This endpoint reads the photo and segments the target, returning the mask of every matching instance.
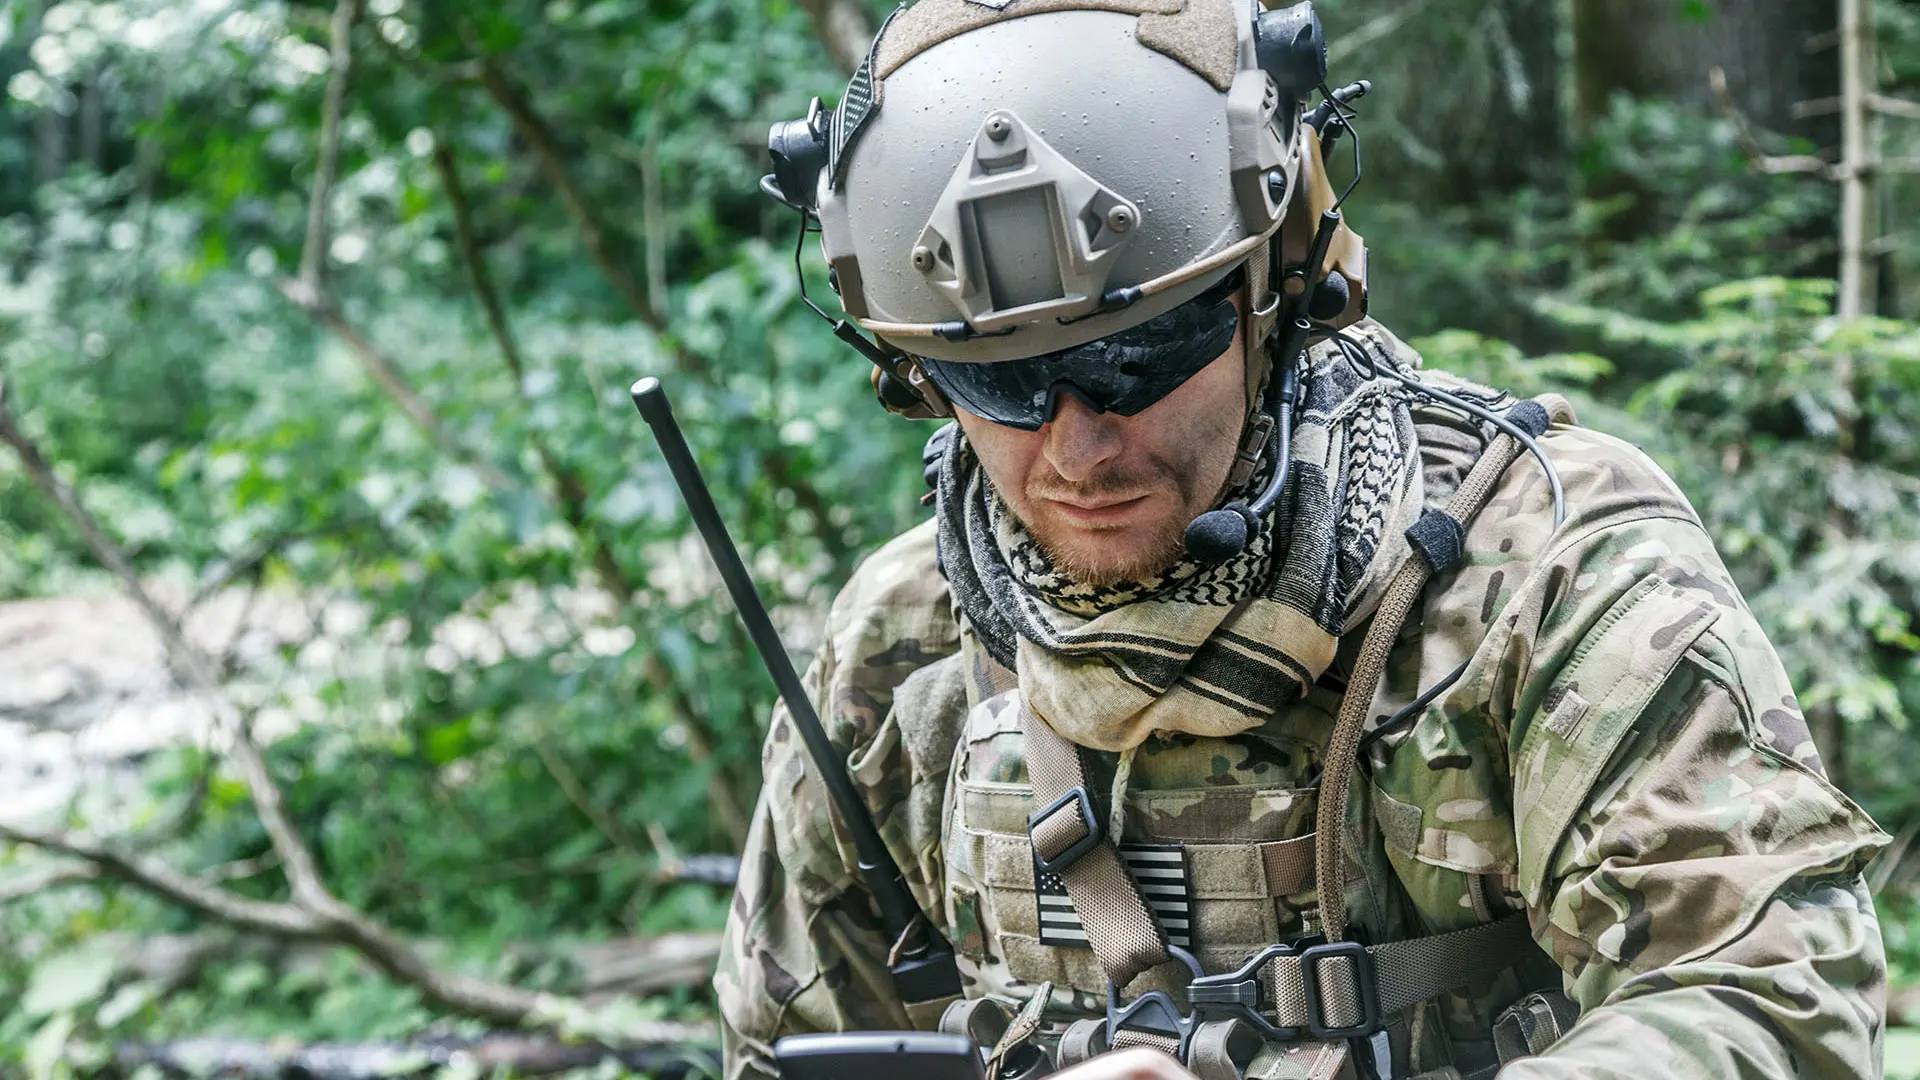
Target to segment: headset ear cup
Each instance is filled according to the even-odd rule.
[[[926,376],[918,364],[908,356],[895,360],[892,372],[877,366],[872,369],[870,375],[876,398],[888,411],[909,419],[936,419],[953,417],[953,407]]]
[[[871,370],[870,375],[876,398],[883,407],[896,414],[906,415],[915,410],[924,408],[924,402],[906,382],[891,373],[876,367]]]
[[[937,386],[927,375],[917,359],[906,357],[901,363],[908,381],[928,411],[927,418],[953,418],[955,414],[954,408]]]

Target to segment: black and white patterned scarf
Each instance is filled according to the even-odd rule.
[[[1410,549],[1398,539],[1423,502],[1418,453],[1405,389],[1384,375],[1357,369],[1330,342],[1308,350],[1292,447],[1292,476],[1259,536],[1239,555],[1215,565],[1181,559],[1150,579],[1105,586],[1085,586],[1058,570],[994,490],[964,438],[955,431],[937,465],[938,536],[941,564],[971,630],[968,643],[1016,674],[1024,703],[1060,734],[1082,745],[1115,752],[1136,746],[1155,730],[1221,737],[1251,729],[1302,696],[1332,661],[1340,635],[1370,614],[1386,582]],[[1418,356],[1370,320],[1346,332],[1376,365],[1416,368]]]

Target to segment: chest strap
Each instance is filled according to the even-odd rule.
[[[1094,808],[1077,747],[1037,718],[1023,702],[1020,707],[1020,720],[1025,739],[1025,755],[1035,808],[1029,819],[1029,834],[1040,871],[1058,875],[1072,900],[1090,943],[1112,985],[1122,988],[1143,972],[1172,959],[1165,931],[1128,872]]]
[[[1363,947],[1358,942],[1335,942],[1303,947],[1276,944],[1254,955],[1235,972],[1195,978],[1188,989],[1189,1003],[1201,1015],[1245,1019],[1273,1038],[1362,1038],[1380,1029],[1384,1019],[1412,1005],[1487,980],[1513,964],[1515,956],[1534,945],[1525,913],[1515,913],[1496,921],[1461,930]]]

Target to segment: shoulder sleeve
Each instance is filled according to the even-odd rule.
[[[888,947],[869,894],[860,880],[848,834],[785,707],[777,706],[762,752],[763,781],[715,976],[728,1078],[772,1076],[771,1045],[786,1033],[909,1026],[886,971]],[[932,528],[923,526],[895,540],[865,561],[832,606],[822,646],[804,681],[832,742],[845,756],[848,767],[923,908],[937,914],[942,881],[938,872],[938,821],[914,795],[926,778],[892,712],[895,692],[908,677],[958,650],[958,635],[947,592],[934,564]],[[945,776],[933,777],[935,792]]]
[[[1477,691],[1505,732],[1520,891],[1541,947],[1556,961],[1583,1018],[1547,1055],[1511,1065],[1501,1077],[1771,1077],[1875,1074],[1884,1012],[1885,956],[1859,870],[1887,840],[1865,813],[1826,780],[1783,669],[1692,511],[1664,475],[1638,451],[1594,433],[1571,431],[1548,440],[1569,487],[1570,521],[1548,541],[1528,534],[1521,506],[1538,496],[1522,488],[1495,502],[1489,537],[1509,529],[1509,551],[1533,540],[1546,555],[1509,566],[1519,580],[1502,581],[1491,561],[1466,572],[1497,616],[1473,665]]]

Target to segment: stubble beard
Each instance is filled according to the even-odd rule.
[[[1225,477],[1239,442],[1228,443],[1224,461],[1208,459],[1185,462],[1185,470],[1159,459],[1140,469],[1111,473],[1075,484],[1058,476],[1030,479],[1023,492],[1027,507],[1045,506],[1048,499],[1066,497],[1091,501],[1150,493],[1172,493],[1174,505],[1155,521],[1108,530],[1087,529],[1033,520],[1034,515],[1015,513],[1052,565],[1078,583],[1099,588],[1149,579],[1165,571],[1184,555],[1185,530],[1193,517],[1216,504],[1224,493]],[[1120,544],[1101,545],[1102,535],[1125,540],[1125,553],[1118,550]],[[1203,484],[1208,491],[1204,500],[1195,496]]]
[[[1053,566],[1077,582],[1101,588],[1151,578],[1169,567],[1184,553],[1184,533],[1188,521],[1176,511],[1153,523],[1107,531],[1061,528],[1067,536],[1053,535],[1050,527],[1027,522],[1028,531]],[[1111,549],[1100,551],[1101,535],[1128,536],[1128,553],[1123,556]],[[1117,485],[1111,489],[1075,485],[1075,490],[1084,496],[1102,495],[1105,490],[1125,491]],[[1182,497],[1182,508],[1188,502]]]

